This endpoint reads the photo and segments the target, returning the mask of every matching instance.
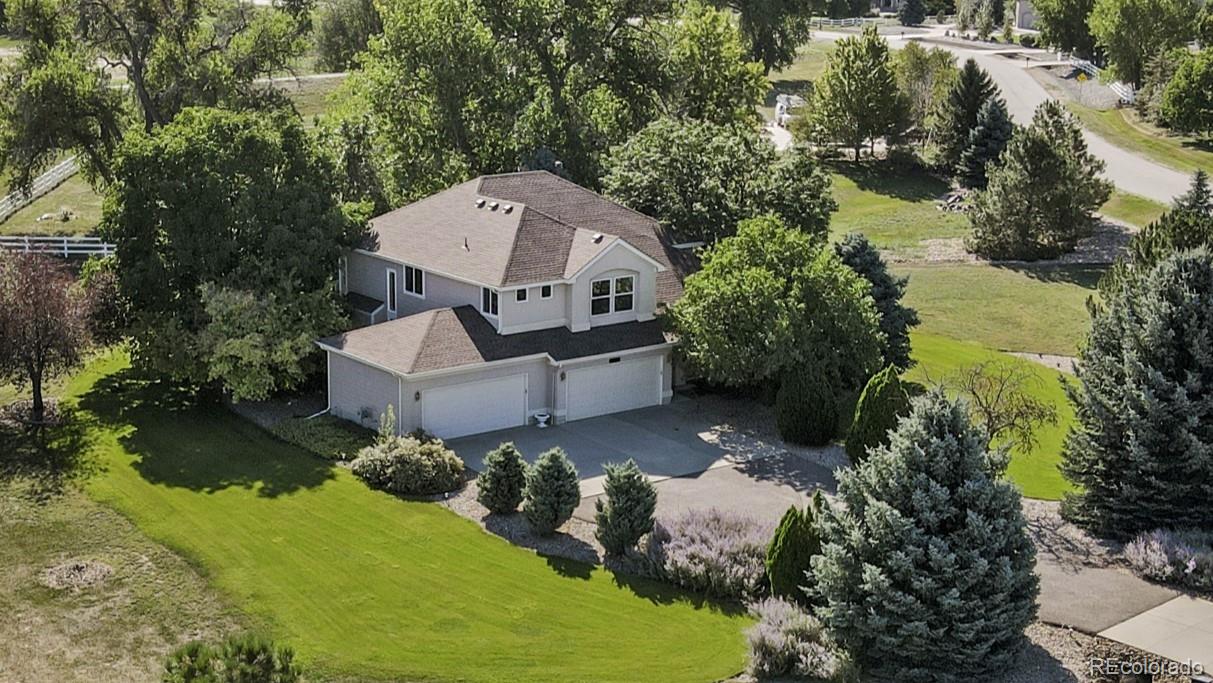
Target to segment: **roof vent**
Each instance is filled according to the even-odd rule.
[[[511,213],[514,207],[510,204],[507,204],[502,207],[503,212],[507,214]]]
[[[597,244],[597,243],[601,243],[604,237],[603,233],[595,233],[592,237],[592,241]]]
[[[499,203],[495,201],[490,203],[489,204],[489,209],[492,211],[496,211],[499,205]]]
[[[465,236],[463,243],[463,249],[466,251],[470,251],[470,247],[469,245],[468,238]]]
[[[486,202],[487,201],[483,198],[478,198],[475,203],[476,208],[483,208]]]

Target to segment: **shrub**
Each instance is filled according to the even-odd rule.
[[[660,520],[656,522],[645,547],[645,553],[654,572],[660,577],[682,587],[714,596],[739,600],[760,598],[766,591],[765,553],[771,536],[771,527],[751,517],[714,510],[693,510],[671,520]]]
[[[1036,37],[1031,34],[1022,34],[1019,38],[1020,45],[1026,48],[1034,48],[1036,45]]]
[[[538,534],[544,535],[552,533],[570,518],[580,500],[579,475],[562,448],[556,447],[542,453],[527,474],[523,508],[523,513],[533,531]]]
[[[166,658],[162,680],[166,683],[213,683],[219,681],[227,683],[293,683],[300,680],[300,670],[293,662],[294,652],[288,647],[275,647],[272,641],[253,635],[229,636],[220,647],[214,647],[202,642],[190,642],[178,648]]]
[[[345,461],[350,460],[357,456],[360,450],[372,443],[375,437],[373,432],[342,419],[326,415],[310,419],[302,418],[293,418],[281,421],[270,430],[276,437],[326,459]]]
[[[765,563],[772,596],[789,600],[807,607],[811,601],[806,588],[811,589],[813,584],[811,576],[811,558],[821,553],[821,541],[817,525],[817,514],[824,505],[824,500],[819,490],[814,495],[809,504],[803,511],[794,506],[789,507],[778,526],[767,550]]]
[[[439,440],[423,442],[411,437],[393,437],[363,449],[351,465],[352,472],[373,488],[382,489],[405,495],[430,495],[448,492],[456,489],[463,483],[464,463]]]
[[[1024,630],[1035,618],[1039,581],[1034,572],[1034,548],[1028,536],[1017,489],[1002,477],[1007,461],[1003,451],[989,452],[982,430],[972,427],[964,406],[936,390],[913,402],[911,412],[890,436],[890,445],[876,448],[857,467],[839,469],[838,504],[826,506],[821,515],[822,554],[812,561],[818,592],[825,604],[816,611],[833,635],[875,679],[930,681],[938,683],[985,680],[1010,665],[1025,643]]]
[[[512,442],[506,442],[489,452],[484,459],[484,469],[477,479],[478,492],[477,500],[493,513],[504,514],[515,512],[522,501],[526,484],[526,474],[527,466],[521,454]]]
[[[621,465],[605,465],[605,503],[603,497],[596,500],[596,537],[608,554],[622,555],[637,545],[643,535],[650,532],[653,528],[657,494],[655,488],[632,459]]]
[[[841,682],[858,680],[857,672],[848,658],[837,649],[820,622],[796,604],[777,598],[768,598],[750,605],[749,611],[759,621],[746,632],[748,644],[748,673],[761,679],[795,676],[817,681]]]
[[[790,443],[820,446],[828,445],[837,433],[839,417],[837,398],[827,375],[817,373],[803,367],[786,372],[776,397],[776,425],[781,438]]]
[[[1140,534],[1124,547],[1124,554],[1134,572],[1146,578],[1202,591],[1213,591],[1213,531],[1187,530],[1176,531],[1160,529]]]
[[[896,368],[889,366],[871,378],[859,398],[845,444],[846,452],[852,464],[857,464],[863,460],[870,449],[888,443],[888,432],[896,427],[898,419],[909,412],[910,398],[900,381]]]

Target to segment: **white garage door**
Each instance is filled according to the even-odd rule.
[[[502,378],[470,382],[451,386],[428,389],[422,392],[422,428],[441,438],[447,439],[524,425],[526,421],[526,376],[521,374]]]
[[[567,420],[574,420],[660,404],[662,358],[658,356],[632,360],[628,360],[569,371],[567,375]]]

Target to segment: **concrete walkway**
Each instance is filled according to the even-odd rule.
[[[1213,602],[1189,596],[1179,596],[1099,633],[1099,635],[1180,663],[1192,662],[1201,664],[1205,672],[1213,671]]]

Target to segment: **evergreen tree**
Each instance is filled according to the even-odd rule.
[[[1206,248],[1171,255],[1143,276],[1126,281],[1093,316],[1092,328],[1076,369],[1078,384],[1066,387],[1078,417],[1063,446],[1062,472],[1081,491],[1067,498],[1062,511],[1068,518],[1101,535],[1124,539],[1151,528],[1213,527],[1213,435],[1213,257]]]
[[[1177,208],[1167,213],[1133,236],[1125,253],[1102,277],[1099,284],[1102,300],[1107,300],[1130,281],[1149,273],[1158,263],[1179,252],[1204,246],[1213,247],[1213,214],[1203,213],[1197,210],[1187,210],[1186,206],[1198,204],[1199,199],[1181,198],[1177,202]]]
[[[504,442],[488,453],[484,459],[484,468],[477,478],[478,493],[477,500],[493,513],[506,514],[515,512],[523,498],[526,481],[527,466],[520,452],[512,442]]]
[[[1208,174],[1202,169],[1198,169],[1194,175],[1189,190],[1175,200],[1174,206],[1175,210],[1192,212],[1206,216],[1213,215],[1213,191],[1210,187]]]
[[[872,448],[888,444],[890,432],[895,429],[899,418],[909,413],[910,397],[901,383],[896,367],[889,366],[872,377],[859,397],[844,448],[853,465],[858,465]]]
[[[923,23],[926,18],[927,12],[924,0],[902,0],[898,10],[898,19],[902,26],[917,26]]]
[[[988,189],[977,194],[970,217],[973,230],[969,243],[971,250],[987,258],[1032,260],[1053,258],[1073,250],[1079,240],[1091,234],[1096,223],[1095,212],[1111,195],[1112,185],[1100,177],[1106,164],[1088,152],[1080,126],[1058,101],[1043,102],[1036,110],[1031,125],[1016,132],[1000,159],[1000,163],[988,172]]]
[[[849,233],[843,240],[835,245],[836,252],[844,263],[871,284],[870,293],[880,315],[880,328],[885,336],[884,360],[886,365],[892,365],[903,370],[912,366],[909,329],[919,324],[917,312],[901,303],[909,278],[892,276],[878,250],[861,233]]]
[[[817,516],[826,503],[819,489],[803,511],[794,506],[789,507],[776,530],[766,553],[766,567],[772,595],[792,601],[806,607],[810,605],[809,595],[805,588],[812,588],[812,578],[806,575],[811,569],[811,558],[821,553],[821,541],[817,526]]]
[[[1010,665],[1025,643],[1024,630],[1035,619],[1039,582],[1033,570],[1035,550],[1027,534],[1018,490],[1001,476],[1007,462],[1003,454],[985,450],[986,436],[969,422],[964,405],[948,400],[940,390],[915,400],[910,414],[891,435],[889,445],[874,449],[860,465],[839,471],[838,505],[828,505],[821,516],[822,554],[812,562],[818,593],[826,603],[817,611],[834,635],[864,669],[880,680],[951,682],[987,680]]]
[[[632,459],[621,465],[610,464],[604,465],[605,479],[604,490],[606,499],[600,498],[595,501],[597,529],[594,534],[609,555],[622,555],[636,546],[643,535],[652,531],[657,497],[656,489]]]
[[[1013,136],[1014,128],[1004,102],[999,98],[990,98],[983,106],[979,114],[976,126],[970,132],[967,145],[960,158],[957,174],[962,184],[970,188],[985,189],[988,183],[987,169],[990,164],[995,164]]]
[[[781,438],[790,443],[814,446],[828,445],[837,433],[839,417],[835,392],[836,381],[832,379],[831,374],[809,364],[785,372],[776,396],[776,425]]]
[[[541,535],[551,534],[570,518],[580,500],[579,475],[562,448],[556,447],[542,453],[527,474],[526,488],[524,493],[523,514],[534,532]]]
[[[970,131],[977,125],[979,113],[987,101],[998,96],[999,92],[987,73],[977,65],[976,60],[968,59],[962,68],[958,79],[953,83],[939,114],[935,119],[934,141],[939,146],[939,164],[948,169],[955,169],[968,142]]]

